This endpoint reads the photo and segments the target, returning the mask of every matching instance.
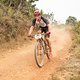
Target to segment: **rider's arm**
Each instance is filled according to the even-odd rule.
[[[48,32],[51,32],[50,26],[51,28],[51,26],[48,20],[46,20],[46,23],[48,28]]]
[[[47,19],[43,17],[41,17],[46,24],[48,28],[48,32],[50,32],[50,26],[51,26],[48,20],[49,19]]]
[[[51,25],[49,24],[47,24],[48,28],[48,32],[52,32],[50,30]]]
[[[31,35],[35,26],[35,21],[37,20],[33,19],[32,22],[32,26],[31,26],[29,31],[28,36],[32,36]]]
[[[31,36],[32,32],[33,32],[34,26],[31,26],[29,31],[28,36]]]

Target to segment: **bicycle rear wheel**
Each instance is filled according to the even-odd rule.
[[[50,51],[48,46],[49,45],[45,43],[45,52],[48,59],[50,59]]]
[[[44,51],[43,42],[41,42],[37,41],[35,49],[35,56],[36,64],[39,65],[37,66],[41,68],[44,64]]]

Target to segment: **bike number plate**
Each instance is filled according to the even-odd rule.
[[[42,35],[40,34],[36,34],[35,37],[35,39],[41,39]]]

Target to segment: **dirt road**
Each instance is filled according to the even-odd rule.
[[[64,28],[51,28],[52,36],[51,34],[51,39],[53,51],[53,58],[49,61],[46,57],[45,55],[45,63],[43,67],[42,68],[38,68],[35,62],[34,55],[34,46],[35,42],[31,42],[33,43],[28,45],[29,44],[27,44],[20,48],[16,50],[10,51],[10,50],[7,52],[5,53],[9,53],[4,57],[6,58],[1,59],[0,62],[0,80],[49,80],[49,79],[53,73],[54,75],[56,71],[56,69],[58,69],[61,65],[62,67],[63,62],[65,62],[65,61],[69,56],[68,50],[70,49],[72,42],[71,35],[69,31],[68,31]]]

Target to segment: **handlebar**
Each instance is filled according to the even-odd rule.
[[[36,38],[36,40],[38,36],[39,37],[41,38],[42,36],[46,37],[46,35],[52,34],[49,32],[45,33],[43,33],[39,34],[39,33],[28,36],[28,37],[32,38]],[[32,40],[32,39],[31,38],[31,40]]]

